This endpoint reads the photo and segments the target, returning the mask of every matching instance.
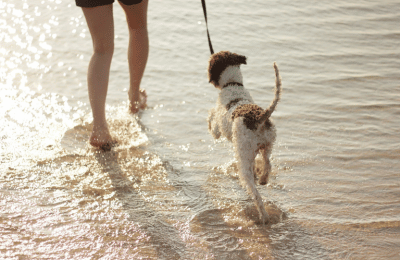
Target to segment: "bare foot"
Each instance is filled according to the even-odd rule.
[[[92,146],[95,147],[102,149],[104,151],[110,151],[111,149],[117,142],[113,140],[107,128],[97,129],[94,128],[93,130],[89,141]]]
[[[139,112],[140,109],[145,109],[147,106],[147,94],[145,90],[144,89],[140,89],[139,92],[139,96],[137,100],[135,97],[130,101],[130,103],[129,108],[131,113],[135,114],[135,113]]]

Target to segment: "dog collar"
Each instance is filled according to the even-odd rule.
[[[230,83],[226,83],[222,88],[222,89],[228,87],[229,86],[238,85],[243,87],[243,84],[238,82],[228,82]]]

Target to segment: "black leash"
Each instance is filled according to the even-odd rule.
[[[209,46],[211,54],[214,54],[214,52],[211,41],[209,32],[208,28],[207,17],[206,7],[205,0],[201,0],[204,14],[206,24],[207,32]]]

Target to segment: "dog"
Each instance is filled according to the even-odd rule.
[[[265,209],[262,199],[255,185],[255,175],[254,170],[255,158],[260,151],[264,161],[264,169],[259,179],[259,184],[263,185],[267,184],[269,175],[271,171],[271,164],[269,159],[276,136],[276,129],[270,117],[280,99],[281,89],[281,80],[276,62],[274,63],[275,77],[275,95],[273,100],[268,108],[264,109],[255,104],[250,94],[243,86],[243,79],[240,67],[241,64],[247,64],[245,56],[227,51],[222,51],[212,55],[209,61],[208,74],[209,82],[220,90],[216,105],[215,107],[209,110],[208,123],[208,129],[212,136],[217,140],[222,135],[232,142],[234,147],[236,159],[238,163],[239,177],[240,181],[254,201],[259,213],[260,220],[263,224],[268,222],[269,216]]]

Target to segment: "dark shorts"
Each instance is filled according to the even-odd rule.
[[[75,0],[77,6],[82,7],[95,7],[99,6],[108,5],[114,3],[114,0]],[[138,4],[142,2],[142,0],[117,0],[126,5],[129,5]]]

